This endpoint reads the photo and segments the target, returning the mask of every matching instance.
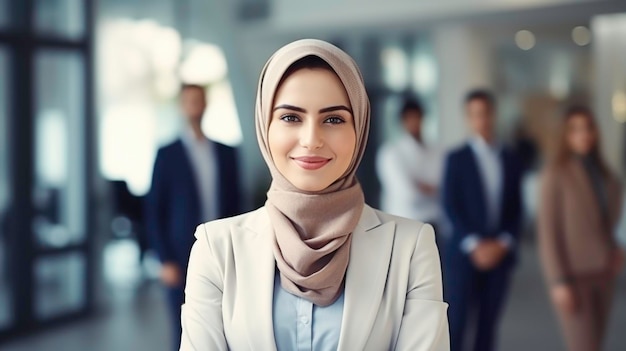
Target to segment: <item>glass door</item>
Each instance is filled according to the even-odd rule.
[[[32,228],[37,255],[34,262],[35,286],[35,313],[38,319],[45,319],[68,313],[79,311],[84,307],[86,279],[85,238],[87,213],[86,209],[85,150],[84,126],[85,116],[84,76],[83,57],[79,51],[43,49],[36,52],[34,61],[35,85],[35,101],[33,130],[34,142],[34,171],[32,192],[33,212]]]
[[[13,317],[12,302],[12,295],[11,272],[9,269],[9,250],[10,244],[9,237],[9,211],[11,207],[11,189],[10,184],[11,170],[9,156],[10,156],[9,125],[9,103],[7,81],[6,79],[0,79],[0,330],[8,329],[12,324]],[[9,67],[8,57],[6,48],[0,46],[0,77],[5,77],[8,75]]]
[[[89,231],[92,214],[89,204],[93,195],[90,187],[92,143],[90,136],[93,105],[92,56],[94,0],[0,0],[0,341],[83,316],[90,312],[94,299],[95,269],[94,230]]]

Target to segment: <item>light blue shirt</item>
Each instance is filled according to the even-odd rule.
[[[206,138],[196,139],[191,129],[187,128],[181,135],[181,139],[187,153],[191,165],[191,169],[199,192],[200,208],[201,208],[202,222],[213,220],[219,216],[219,211],[216,193],[217,189],[217,171],[216,167],[217,161],[214,152],[213,142]]]
[[[481,178],[486,201],[488,226],[494,228],[497,224],[500,214],[501,207],[504,175],[501,157],[502,149],[498,144],[492,145],[488,144],[485,140],[477,136],[470,140],[469,144],[476,158],[479,174]],[[478,246],[480,240],[478,233],[470,233],[461,243],[461,248],[463,252],[470,253]],[[511,233],[500,233],[499,239],[508,249],[515,243]]]
[[[278,351],[335,351],[338,347],[344,303],[344,293],[332,304],[324,307],[318,306],[303,298],[293,295],[282,288],[278,271],[275,276],[273,306],[273,319],[274,335]]]
[[[500,212],[502,199],[503,177],[504,177],[501,156],[501,148],[496,144],[489,144],[483,139],[478,136],[470,140],[470,145],[475,155],[480,177],[481,175],[487,210],[487,219],[489,228],[495,228],[500,217]]]

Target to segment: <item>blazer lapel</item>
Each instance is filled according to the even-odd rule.
[[[501,172],[502,180],[500,198],[500,211],[499,216],[496,220],[498,226],[497,228],[498,232],[507,227],[506,224],[509,219],[508,210],[507,212],[510,194],[510,188],[509,186],[512,182],[514,178],[514,169],[511,161],[511,157],[506,149],[503,148],[500,153],[500,157],[499,158],[501,166]]]
[[[178,161],[178,167],[175,167],[176,171],[179,175],[178,181],[182,184],[186,184],[190,193],[194,195],[195,208],[199,208],[200,204],[199,192],[199,188],[194,174],[192,162],[187,150],[181,139],[176,142],[176,152],[179,156]],[[197,217],[201,217],[199,211]]]
[[[363,349],[374,323],[381,300],[388,272],[395,231],[395,222],[382,223],[372,208],[366,206],[364,210],[359,224],[353,233],[350,254],[350,259],[345,278],[344,307],[338,351],[359,350]]]
[[[237,256],[237,282],[239,299],[237,300],[238,318],[243,319],[244,328],[250,342],[250,349],[276,351],[273,326],[273,295],[275,272],[275,261],[272,249],[272,234],[269,219],[264,209],[260,209],[255,216],[237,230],[250,231],[244,235],[233,236],[233,249]]]
[[[217,194],[216,196],[218,200],[217,204],[219,211],[219,217],[224,217],[232,215],[229,211],[231,210],[227,204],[230,199],[228,198],[232,195],[227,187],[227,185],[233,182],[238,182],[234,179],[230,179],[226,176],[229,166],[227,158],[222,145],[213,141],[208,141],[211,145],[211,152],[213,156],[213,159],[207,161],[209,162],[213,161],[216,167],[215,170],[214,189]]]
[[[485,196],[485,191],[484,178],[479,166],[477,157],[471,145],[467,144],[468,166],[468,176],[472,176],[475,181],[472,185],[471,182],[471,177],[470,180],[471,188],[475,189],[475,202],[480,210],[482,219],[479,223],[484,227],[484,223],[487,223],[487,204]]]

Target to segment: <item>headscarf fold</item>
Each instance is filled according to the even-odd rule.
[[[274,232],[274,254],[279,272],[282,287],[291,293],[306,299],[317,305],[324,306],[332,304],[341,294],[350,253],[351,235],[358,223],[364,206],[364,195],[355,174],[364,153],[369,129],[370,107],[362,76],[354,60],[340,49],[324,41],[305,39],[288,44],[277,51],[267,62],[261,73],[258,88],[255,115],[257,137],[262,154],[270,170],[273,180],[267,195],[266,207]],[[294,187],[276,168],[270,152],[268,134],[272,113],[274,98],[284,74],[293,63],[310,55],[319,57],[331,66],[343,84],[349,98],[353,114],[356,137],[356,148],[349,166],[345,173],[327,188],[318,192],[307,192]]]

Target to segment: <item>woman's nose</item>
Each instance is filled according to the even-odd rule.
[[[320,126],[316,125],[312,123],[304,123],[301,129],[300,138],[300,145],[305,148],[310,149],[320,149],[323,145],[323,141],[322,132]]]

